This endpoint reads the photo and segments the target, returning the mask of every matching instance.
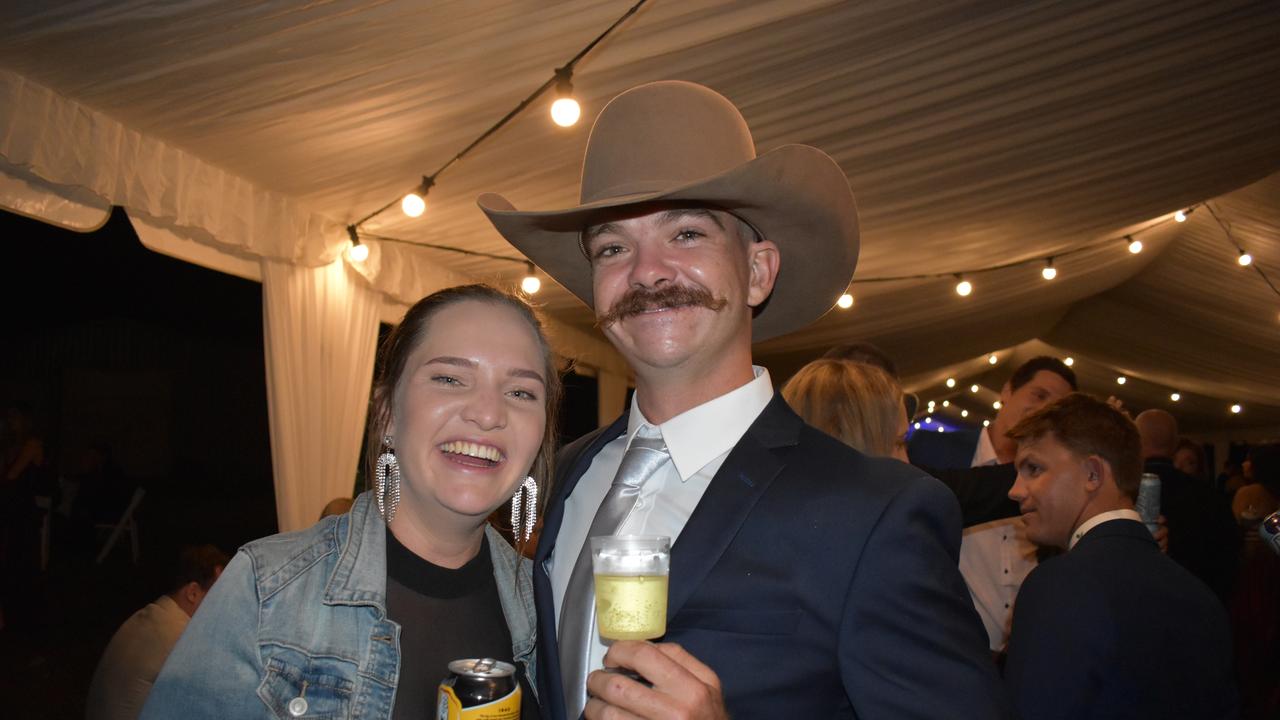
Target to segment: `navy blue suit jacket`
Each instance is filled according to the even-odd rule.
[[[908,456],[913,465],[941,469],[970,468],[983,428],[952,431],[945,433],[918,431],[913,433],[908,445]]]
[[[1102,523],[1086,534],[1070,552],[1042,563],[1024,580],[1015,605],[1005,676],[1017,713],[1024,720],[1150,719],[1157,720],[1239,718],[1232,672],[1231,637],[1224,609],[1208,587],[1160,551],[1145,526],[1136,521],[1120,519]]]
[[[951,718],[1004,718],[1007,704],[986,647],[986,637],[956,566],[960,533],[960,514],[954,497],[940,483],[909,466],[890,459],[867,457],[806,425],[777,395],[731,451],[689,519],[672,550],[667,641],[679,643],[720,675],[729,714],[735,718],[936,718],[940,712]],[[544,562],[555,551],[565,500],[602,446],[625,432],[626,414],[611,426],[568,451],[560,465],[533,567],[539,629],[539,697],[545,716],[559,720],[564,714],[552,593]],[[571,562],[580,550],[575,546],[561,550]]]

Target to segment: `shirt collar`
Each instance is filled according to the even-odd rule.
[[[992,442],[991,441],[988,428],[984,428],[979,431],[979,437],[974,456],[971,463],[972,467],[992,465],[998,464],[998,458]]]
[[[657,426],[670,453],[674,466],[682,481],[686,481],[714,459],[728,452],[739,440],[772,399],[773,391],[770,375],[765,368],[752,365],[754,379],[731,391],[684,412]],[[645,418],[638,402],[632,402],[627,431],[627,447],[643,425],[652,425]]]
[[[1090,518],[1080,525],[1072,535],[1069,543],[1068,550],[1072,549],[1082,537],[1095,527],[1107,521],[1119,519],[1127,519],[1141,522],[1141,515],[1133,509],[1120,509],[1101,513]]]

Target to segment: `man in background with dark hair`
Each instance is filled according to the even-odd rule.
[[[190,619],[229,560],[227,555],[211,544],[196,547],[186,546],[180,551],[177,571],[171,591],[135,613],[119,628],[105,649],[93,676],[86,703],[86,720],[132,720],[139,715],[157,675]]]
[[[1059,359],[1047,356],[1038,356],[1028,360],[1018,367],[1002,388],[1000,395],[1001,407],[989,428],[947,433],[915,433],[908,450],[913,464],[938,468],[971,467],[1013,462],[1016,445],[1005,435],[1018,421],[1047,404],[1078,389],[1075,373]]]
[[[922,467],[943,469],[1004,465],[1012,462],[1017,446],[1006,434],[1018,422],[1035,411],[1077,389],[1075,373],[1058,358],[1038,355],[1018,367],[1003,387],[1000,396],[1001,406],[990,427],[947,433],[914,433],[907,450],[912,463]],[[1022,581],[1037,564],[1037,548],[1026,537],[1022,518],[1005,516],[965,527],[961,547],[959,566],[988,635],[989,647],[994,653],[1001,653],[1007,644],[1014,603]]]
[[[1162,553],[1133,508],[1142,472],[1141,443],[1134,422],[1107,403],[1073,393],[1019,422],[1009,433],[1016,443],[1018,478],[1008,496],[1020,504],[1028,535],[1035,543],[1066,549],[1068,553],[1045,561],[1025,579],[1015,613],[1004,677],[1019,716],[1025,720],[1108,718],[1194,718],[1202,720],[1240,717],[1232,675],[1231,642],[1225,611],[1206,586]]]

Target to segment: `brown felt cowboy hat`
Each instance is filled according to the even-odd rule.
[[[815,147],[787,144],[757,158],[750,131],[737,108],[724,97],[704,86],[678,80],[641,85],[616,96],[598,115],[587,144],[581,180],[580,206],[561,210],[519,211],[502,196],[490,193],[479,196],[478,204],[501,234],[543,270],[590,306],[594,305],[590,266],[578,243],[584,228],[618,218],[630,206],[645,203],[687,204],[717,208],[736,214],[777,245],[783,258],[774,291],[753,320],[753,338],[758,341],[782,335],[812,322],[830,309],[853,277],[860,237],[854,201],[844,173],[833,159]]]

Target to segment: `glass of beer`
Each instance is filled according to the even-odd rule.
[[[645,640],[659,638],[666,633],[667,600],[671,542],[669,537],[645,536],[602,536],[590,538],[594,579],[598,630],[601,637],[607,640]]]

